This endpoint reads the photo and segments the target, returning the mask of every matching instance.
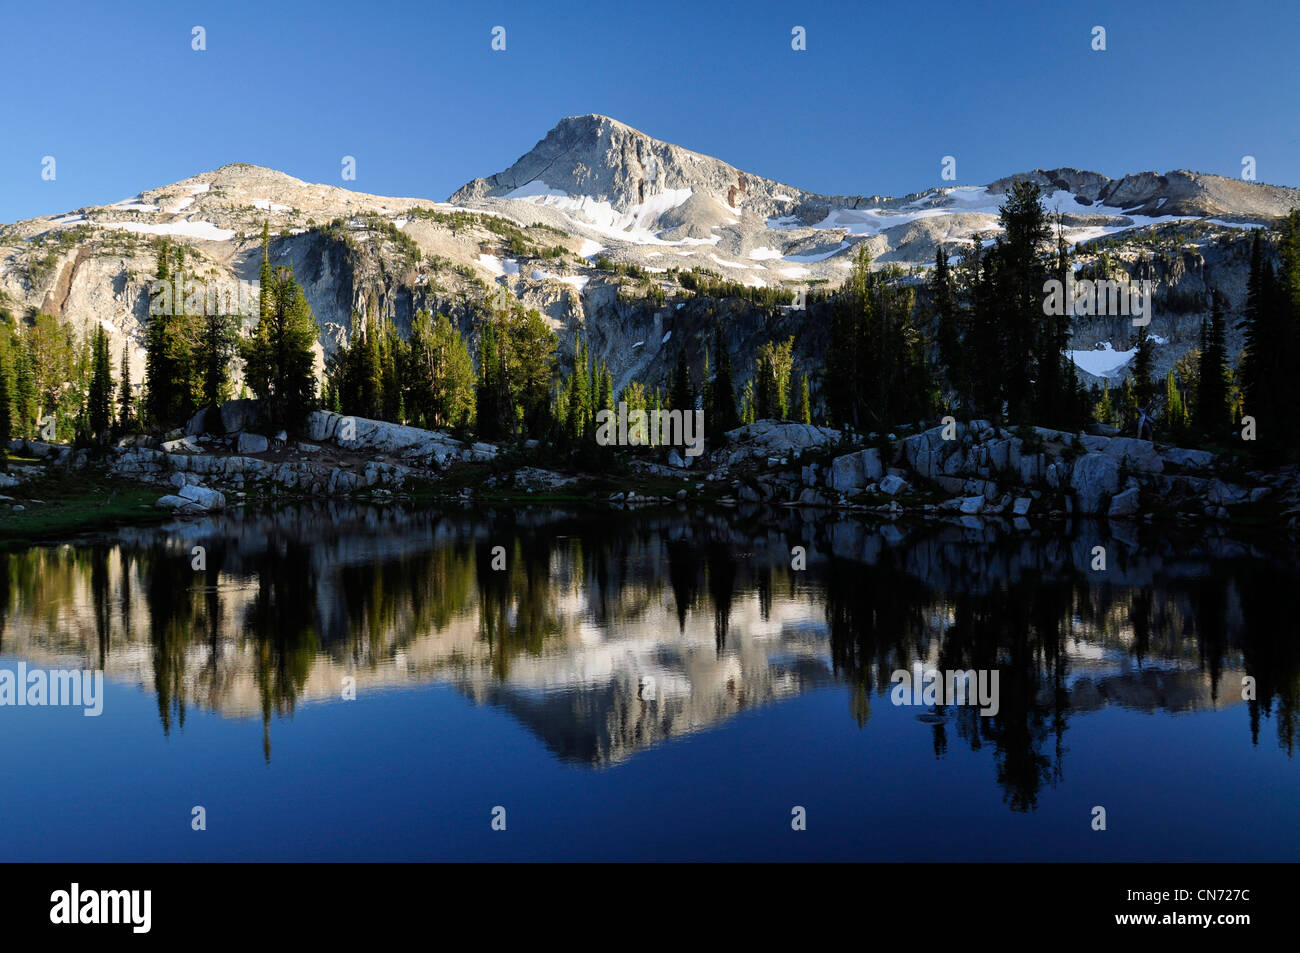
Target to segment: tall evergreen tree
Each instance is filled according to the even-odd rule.
[[[1295,448],[1300,442],[1300,422],[1293,410],[1300,402],[1300,376],[1296,366],[1300,361],[1300,210],[1293,209],[1281,223],[1278,242],[1279,267],[1275,281],[1269,280],[1264,305],[1274,312],[1281,327],[1277,335],[1280,340],[1278,363],[1285,370],[1279,373],[1275,394],[1276,420],[1262,422],[1261,431],[1271,427],[1277,431],[1285,447]]]
[[[1036,403],[1059,403],[1061,351],[1054,322],[1044,321],[1043,288],[1049,273],[1044,247],[1051,235],[1038,184],[1020,179],[1014,183],[999,213],[1003,234],[994,242],[997,261],[997,299],[1002,329],[1002,392],[1013,419],[1026,420],[1031,417]],[[986,375],[995,364],[982,370]]]
[[[1166,376],[1164,403],[1162,418],[1162,427],[1165,433],[1175,438],[1179,437],[1185,432],[1187,425],[1187,414],[1185,405],[1179,388],[1174,370],[1170,369]]]
[[[472,422],[474,410],[474,370],[466,342],[445,314],[439,313],[433,325],[432,334],[433,370],[430,389],[431,427],[464,428]]]
[[[710,440],[719,441],[726,432],[740,425],[740,420],[736,407],[735,384],[730,354],[721,323],[716,322],[714,332],[714,353],[717,363],[714,381],[711,390],[712,413],[705,420],[706,431]]]
[[[753,379],[746,382],[742,393],[740,413],[740,420],[742,424],[750,424],[755,422],[755,391]]]
[[[259,320],[251,338],[242,342],[246,383],[259,398],[267,402],[269,417],[273,423],[290,430],[301,427],[316,397],[313,347],[319,335],[319,328],[302,292],[289,268],[281,267],[260,288]],[[263,268],[269,272],[269,239],[264,225],[263,238]]]
[[[1154,369],[1154,344],[1144,325],[1139,330],[1136,342],[1136,352],[1133,368],[1135,395],[1140,408],[1150,408],[1154,405],[1156,385],[1153,377]]]
[[[811,402],[809,376],[806,372],[801,375],[799,394],[796,406],[795,419],[802,424],[812,424],[811,409]]]
[[[171,289],[170,253],[168,244],[163,240],[157,245],[155,280],[162,288],[160,295],[151,299],[145,334],[146,365],[145,372],[145,405],[151,421],[160,425],[169,421],[176,384],[176,375],[169,348],[171,322],[175,296]]]
[[[204,315],[202,322],[202,332],[196,355],[201,385],[201,406],[210,412],[215,410],[228,398],[231,379],[231,364],[239,346],[238,323],[234,316],[215,313]]]
[[[965,352],[962,341],[963,335],[960,323],[953,280],[946,250],[941,245],[936,248],[935,266],[930,275],[929,288],[935,322],[935,332],[939,355],[950,389],[957,394],[965,393],[967,388]]]
[[[569,438],[575,442],[581,442],[586,439],[592,422],[588,412],[591,404],[589,355],[585,340],[575,341],[574,366],[568,382],[565,429]]]
[[[110,434],[113,386],[109,350],[106,332],[101,325],[96,327],[92,345],[93,362],[88,394],[87,408],[90,437],[99,445],[105,445]]]
[[[5,462],[12,436],[11,417],[11,395],[9,361],[0,361],[0,465]]]
[[[508,397],[506,386],[506,375],[502,353],[497,341],[497,332],[493,322],[489,320],[482,328],[479,335],[478,378],[476,389],[476,417],[479,434],[486,439],[494,439],[507,435],[507,424],[506,417]]]
[[[1228,373],[1225,340],[1225,320],[1221,297],[1216,291],[1213,295],[1212,318],[1207,330],[1203,322],[1204,344],[1201,351],[1196,419],[1198,429],[1206,436],[1215,439],[1224,437],[1229,424],[1228,407]]]
[[[685,411],[691,411],[695,409],[695,394],[687,359],[685,343],[679,349],[675,369],[670,390],[670,409]]]
[[[18,424],[18,436],[27,437],[33,435],[36,416],[36,379],[32,335],[27,333],[20,335],[15,362],[13,404],[14,402],[14,415]]]
[[[611,373],[605,360],[602,358],[599,371],[595,405],[597,411],[602,410],[615,411],[613,397],[613,382]]]
[[[124,431],[131,427],[134,422],[134,399],[129,360],[129,346],[124,344],[120,363],[118,409],[118,424],[120,429]]]
[[[782,343],[766,342],[759,347],[756,358],[756,372],[754,380],[755,406],[756,419],[787,419],[789,409],[789,387],[793,364],[792,352],[794,340],[792,336]]]

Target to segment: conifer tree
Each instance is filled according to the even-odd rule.
[[[1101,395],[1099,400],[1095,407],[1094,414],[1098,422],[1107,425],[1114,425],[1116,418],[1115,409],[1111,399],[1108,379],[1103,377]]]
[[[93,356],[87,403],[89,434],[96,444],[103,446],[108,441],[111,419],[113,384],[107,336],[101,324],[96,327],[92,345]]]
[[[685,343],[678,350],[678,356],[671,387],[670,409],[686,412],[695,410],[695,395],[687,360]]]
[[[740,425],[740,420],[736,407],[735,385],[730,354],[720,321],[714,328],[714,353],[717,364],[714,382],[711,390],[712,412],[706,419],[705,424],[710,440],[719,441],[726,432]]]
[[[584,440],[589,430],[590,420],[588,413],[591,401],[590,390],[588,349],[584,340],[575,341],[574,365],[573,371],[569,378],[569,386],[567,396],[567,419],[565,428],[570,439],[576,443]]]
[[[1187,414],[1181,392],[1178,387],[1175,373],[1172,369],[1166,374],[1164,404],[1162,419],[1162,425],[1165,433],[1175,437],[1180,435],[1185,431],[1187,424]]]
[[[1223,438],[1229,422],[1228,411],[1228,373],[1225,342],[1225,321],[1221,297],[1217,292],[1213,295],[1212,318],[1207,330],[1203,322],[1204,345],[1201,351],[1196,417],[1198,429],[1206,436],[1212,438]]]
[[[15,416],[18,424],[18,436],[27,437],[33,433],[36,413],[36,377],[34,363],[32,335],[28,333],[21,335],[15,358],[14,387],[13,399]]]
[[[1276,419],[1262,422],[1261,431],[1272,429],[1277,431],[1281,444],[1293,449],[1300,441],[1300,423],[1294,410],[1300,402],[1300,376],[1295,365],[1300,359],[1300,210],[1293,209],[1281,223],[1278,244],[1279,269],[1275,280],[1266,280],[1268,287],[1263,304],[1275,314],[1280,329],[1276,335],[1280,342],[1277,360],[1283,371],[1277,372],[1274,401]]]
[[[129,346],[124,344],[120,363],[118,409],[118,425],[120,430],[125,431],[134,424],[134,400],[129,361]]]
[[[174,296],[171,290],[170,253],[168,245],[164,239],[157,247],[155,278],[163,287],[161,296],[151,299],[146,331],[145,404],[151,421],[160,425],[168,421],[173,403],[172,397],[175,387],[175,374],[169,349],[170,325],[175,304]]]
[[[601,360],[596,403],[596,410],[615,410],[613,398],[613,385],[612,376],[606,361]]]
[[[966,389],[966,377],[965,354],[962,344],[962,332],[960,327],[952,276],[945,250],[941,245],[936,248],[935,266],[929,278],[929,286],[936,327],[935,331],[940,361],[943,365],[950,386],[956,393],[964,393]]]
[[[290,430],[301,427],[316,397],[313,344],[318,340],[319,328],[302,292],[289,268],[281,267],[261,286],[260,317],[251,339],[242,342],[246,382],[255,394],[268,403],[268,416],[273,423]],[[265,224],[263,234],[263,272],[269,272],[269,239]]]
[[[10,372],[6,361],[0,361],[0,464],[4,464],[9,448],[9,443],[12,437],[11,416],[11,399]]]
[[[741,401],[740,418],[741,424],[752,424],[755,420],[755,390],[753,380],[747,381],[743,390]]]
[[[1153,378],[1154,362],[1154,344],[1144,325],[1139,330],[1136,343],[1136,354],[1134,360],[1135,395],[1140,408],[1151,408],[1155,398],[1155,382]]]
[[[798,410],[796,416],[797,421],[804,424],[812,424],[812,418],[809,376],[805,371],[801,376],[798,404]]]
[[[1284,344],[1281,316],[1273,306],[1272,295],[1273,274],[1270,265],[1263,260],[1262,229],[1256,229],[1253,236],[1243,323],[1245,346],[1241,370],[1246,413],[1271,423],[1277,420],[1277,400],[1284,388],[1283,359]],[[1270,437],[1278,431],[1275,426],[1267,426],[1261,436],[1261,442],[1271,442]]]
[[[429,425],[441,428],[460,428],[472,423],[474,410],[474,370],[467,346],[462,336],[446,315],[439,313],[432,327],[431,340],[432,357],[429,393]]]

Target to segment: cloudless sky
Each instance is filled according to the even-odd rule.
[[[1211,3],[1182,0],[1103,2],[743,2],[402,2],[331,0],[312,2],[22,2],[0,0],[0,54],[9,87],[0,111],[0,222],[115,201],[237,160],[269,166],[301,178],[379,194],[444,199],[468,180],[507,168],[564,116],[601,112],[663,139],[801,188],[828,193],[900,195],[940,184],[942,156],[956,157],[958,183],[980,184],[1027,169],[1072,166],[1112,174],[1184,168],[1238,177],[1243,155],[1255,156],[1259,181],[1300,186],[1300,2]],[[356,156],[356,181],[340,180],[342,156]],[[807,28],[807,52],[790,49],[794,25]],[[507,50],[491,51],[491,29],[505,26]],[[206,51],[190,49],[195,24],[206,28]],[[1095,25],[1106,27],[1106,52],[1090,48]],[[44,155],[57,160],[55,181],[40,178]]]

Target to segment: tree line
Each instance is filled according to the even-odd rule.
[[[819,297],[815,316],[827,319],[829,341],[815,410],[811,375],[795,371],[794,338],[766,340],[756,350],[752,372],[739,387],[723,328],[715,322],[710,344],[696,350],[684,341],[666,381],[628,380],[617,392],[610,368],[580,339],[562,372],[557,336],[541,315],[503,292],[477,305],[468,335],[443,314],[420,310],[404,336],[371,300],[364,315],[353,314],[351,337],[330,356],[319,400],[313,366],[319,327],[290,268],[271,266],[268,227],[263,225],[257,322],[244,334],[239,316],[189,308],[182,294],[147,318],[143,388],[136,394],[125,349],[115,378],[105,330],[99,326],[80,338],[49,315],[30,313],[25,321],[0,311],[0,429],[0,438],[48,436],[94,446],[133,428],[167,429],[233,396],[234,360],[242,360],[245,388],[266,402],[273,424],[297,428],[312,408],[476,435],[484,440],[534,439],[569,449],[594,445],[595,418],[600,409],[703,410],[709,439],[757,418],[825,422],[858,430],[883,430],[946,413],[1077,430],[1094,420],[1148,436],[1221,444],[1248,414],[1260,421],[1258,449],[1275,455],[1296,444],[1298,423],[1286,412],[1300,392],[1300,212],[1293,211],[1275,232],[1255,231],[1244,312],[1245,349],[1235,362],[1227,352],[1228,303],[1216,293],[1196,346],[1159,380],[1153,375],[1155,343],[1144,327],[1132,339],[1136,355],[1121,386],[1083,387],[1069,355],[1070,317],[1044,314],[1044,283],[1064,279],[1074,268],[1059,218],[1054,231],[1036,183],[1014,183],[1000,212],[1001,234],[986,243],[977,236],[954,257],[940,247],[921,297],[896,265],[873,270],[866,244],[859,246],[849,277],[836,294]],[[154,278],[181,287],[201,278],[191,252],[161,241]],[[703,351],[697,373],[690,358]],[[1278,269],[1267,248],[1275,242]]]

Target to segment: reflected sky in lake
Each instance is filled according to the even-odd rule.
[[[882,525],[792,510],[640,513],[532,508],[437,510],[324,505],[221,517],[0,554],[0,667],[103,668],[107,695],[98,719],[71,708],[0,707],[0,856],[4,859],[393,859],[1288,860],[1300,849],[1300,774],[1294,752],[1300,653],[1290,600],[1297,583],[1294,554],[1226,537],[1127,536],[1100,523],[1049,533],[1002,524]],[[918,664],[924,669],[998,671],[998,713],[985,718],[971,705],[894,705],[890,675]],[[206,808],[208,830],[190,830],[192,806]],[[1106,572],[1089,569],[1096,544],[1107,546]],[[794,806],[807,810],[807,831],[790,829]],[[506,808],[507,830],[491,830],[491,810]],[[1092,830],[1093,807],[1106,808],[1107,830]],[[806,570],[791,569],[794,546],[806,550]]]

